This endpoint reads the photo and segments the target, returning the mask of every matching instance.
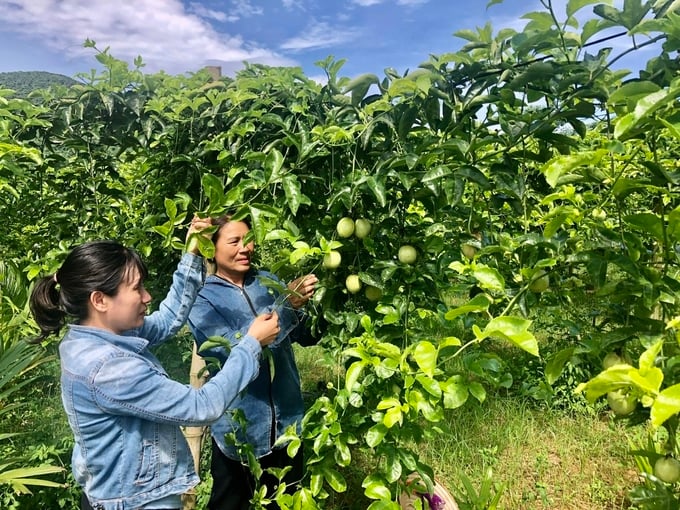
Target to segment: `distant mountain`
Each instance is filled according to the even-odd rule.
[[[0,88],[7,88],[16,91],[17,95],[21,97],[25,97],[34,90],[48,88],[53,85],[59,85],[70,86],[78,83],[76,80],[64,75],[40,71],[18,71],[16,72],[0,72]]]

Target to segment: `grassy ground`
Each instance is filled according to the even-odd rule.
[[[602,419],[584,415],[566,415],[560,412],[540,410],[524,404],[516,399],[490,399],[483,407],[467,408],[449,416],[450,434],[441,437],[436,444],[425,445],[423,455],[436,469],[441,480],[451,488],[461,487],[461,473],[471,479],[478,492],[482,480],[490,474],[495,485],[505,487],[499,507],[509,509],[561,509],[566,510],[627,508],[626,493],[635,483],[637,477],[632,457],[626,455],[628,448],[627,436],[631,431],[603,415]]]

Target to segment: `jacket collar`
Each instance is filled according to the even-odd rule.
[[[69,337],[76,339],[85,336],[101,340],[119,347],[127,349],[138,353],[146,349],[149,343],[146,339],[136,336],[138,329],[126,331],[119,335],[103,329],[88,326],[84,326],[77,324],[73,324],[69,326]]]
[[[221,277],[216,274],[212,274],[207,276],[205,283],[215,283],[227,285],[232,287],[239,288],[238,286],[227,280]],[[249,286],[254,280],[258,272],[257,270],[251,267],[245,275],[243,287]]]

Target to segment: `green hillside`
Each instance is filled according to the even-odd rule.
[[[48,88],[53,85],[59,85],[70,86],[78,82],[70,77],[64,75],[41,71],[17,71],[15,72],[0,72],[0,88],[7,88],[16,91],[18,96],[25,97],[31,92],[38,89]]]

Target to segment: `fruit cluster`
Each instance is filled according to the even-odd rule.
[[[346,216],[340,219],[336,225],[336,231],[339,237],[346,239],[354,236],[358,239],[364,239],[368,237],[372,230],[372,223],[367,219],[363,218],[359,218],[355,220],[350,217]],[[416,262],[418,255],[416,248],[410,244],[405,244],[399,247],[397,255],[399,262],[406,265],[410,265]],[[341,266],[342,260],[342,255],[340,251],[334,249],[329,251],[324,255],[322,263],[323,267],[329,270],[335,270]],[[357,294],[362,288],[362,283],[358,274],[353,273],[347,276],[345,282],[345,287],[350,294]],[[368,300],[373,301],[379,300],[382,295],[381,289],[372,285],[368,285],[365,290],[365,294]]]

